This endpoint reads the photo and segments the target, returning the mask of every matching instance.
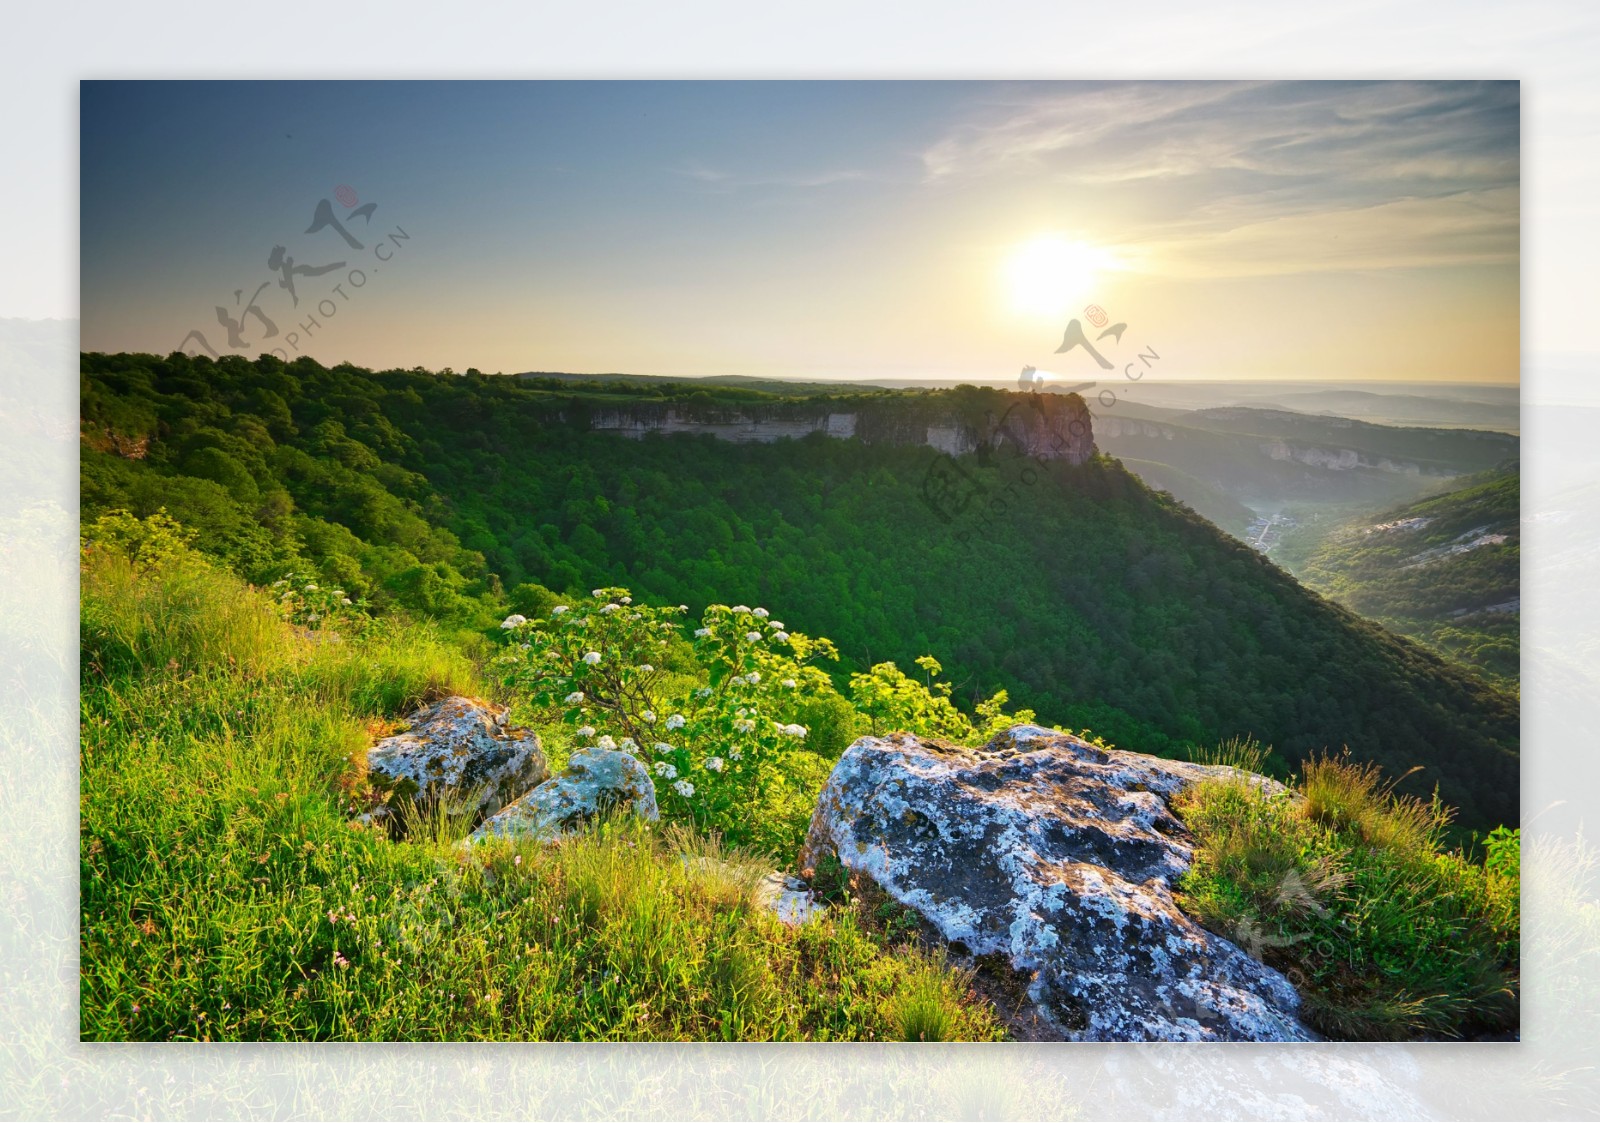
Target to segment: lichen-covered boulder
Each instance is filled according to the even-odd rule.
[[[575,829],[599,814],[627,810],[652,821],[659,817],[651,775],[637,759],[624,751],[593,748],[580,751],[571,756],[567,769],[484,821],[471,837],[472,842],[492,837],[551,839]]]
[[[390,807],[400,797],[423,801],[447,797],[459,807],[469,800],[480,813],[491,813],[543,782],[550,773],[536,733],[507,726],[507,710],[476,699],[453,695],[410,716],[407,730],[381,740],[367,752],[367,775],[373,787],[386,794]]]
[[[920,915],[960,954],[1009,964],[1032,1036],[1101,1041],[1204,1040],[1309,1040],[1315,1037],[1296,1017],[1300,998],[1285,977],[1185,916],[1175,903],[1171,887],[1193,858],[1190,836],[1165,801],[1189,783],[1235,770],[1099,749],[1075,737],[1033,726],[1016,726],[979,749],[962,749],[905,734],[861,738],[843,753],[821,794],[801,861],[808,874],[830,853]]]

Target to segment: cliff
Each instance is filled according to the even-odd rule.
[[[594,405],[568,412],[568,419],[594,430],[640,439],[650,433],[707,434],[726,441],[771,443],[783,438],[799,439],[814,433],[871,444],[924,445],[955,456],[1008,446],[1032,458],[1082,464],[1095,453],[1091,416],[1082,398],[1075,394],[1033,394],[964,388],[924,395],[866,396],[739,404],[680,402],[643,402],[624,405]]]

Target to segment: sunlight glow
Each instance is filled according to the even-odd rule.
[[[1101,273],[1114,267],[1114,259],[1106,249],[1056,235],[1040,235],[1019,246],[1006,261],[1005,274],[1013,309],[1019,313],[1054,319],[1060,318],[1079,306],[1094,299]]]

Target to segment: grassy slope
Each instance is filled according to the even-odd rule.
[[[1514,688],[1519,676],[1519,614],[1483,610],[1517,600],[1520,589],[1520,476],[1513,470],[1477,475],[1449,493],[1397,507],[1371,519],[1357,520],[1329,537],[1300,567],[1300,577],[1311,587],[1394,630],[1428,644],[1441,653]],[[1412,566],[1422,552],[1444,548],[1475,532],[1507,535],[1506,541]],[[1423,528],[1374,531],[1372,527],[1411,518],[1432,519]]]
[[[497,843],[469,862],[455,849],[451,829],[400,843],[347,824],[339,796],[371,729],[428,697],[480,689],[472,668],[425,625],[381,626],[341,642],[311,642],[275,617],[265,598],[189,554],[141,566],[103,548],[87,555],[82,582],[81,921],[81,1031],[84,1039],[675,1039],[992,1038],[1000,1031],[986,1007],[972,1001],[965,981],[909,948],[890,949],[847,913],[794,930],[751,903],[752,880],[765,868],[691,838],[618,827],[556,849]]]

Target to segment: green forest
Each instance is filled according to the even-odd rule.
[[[1044,473],[1010,457],[963,457],[956,467],[975,501],[956,511],[925,501],[934,450],[813,437],[737,445],[702,436],[627,438],[587,431],[586,413],[597,406],[673,401],[690,408],[778,401],[755,388],[506,378],[260,360],[89,354],[82,357],[83,520],[122,508],[142,518],[163,510],[197,535],[195,546],[253,584],[312,573],[383,614],[426,616],[453,638],[486,652],[506,612],[539,613],[558,597],[615,585],[650,603],[704,607],[738,600],[782,606],[791,626],[837,643],[839,677],[931,653],[944,667],[966,709],[1002,688],[1046,723],[1089,729],[1120,747],[1172,755],[1234,736],[1253,736],[1275,747],[1277,770],[1341,746],[1397,776],[1420,764],[1407,789],[1441,794],[1469,828],[1516,821],[1518,703],[1514,694],[1304,588],[1285,572],[1106,457]],[[964,387],[954,391],[882,392],[838,399],[917,411],[943,393],[958,404],[1003,394]]]

